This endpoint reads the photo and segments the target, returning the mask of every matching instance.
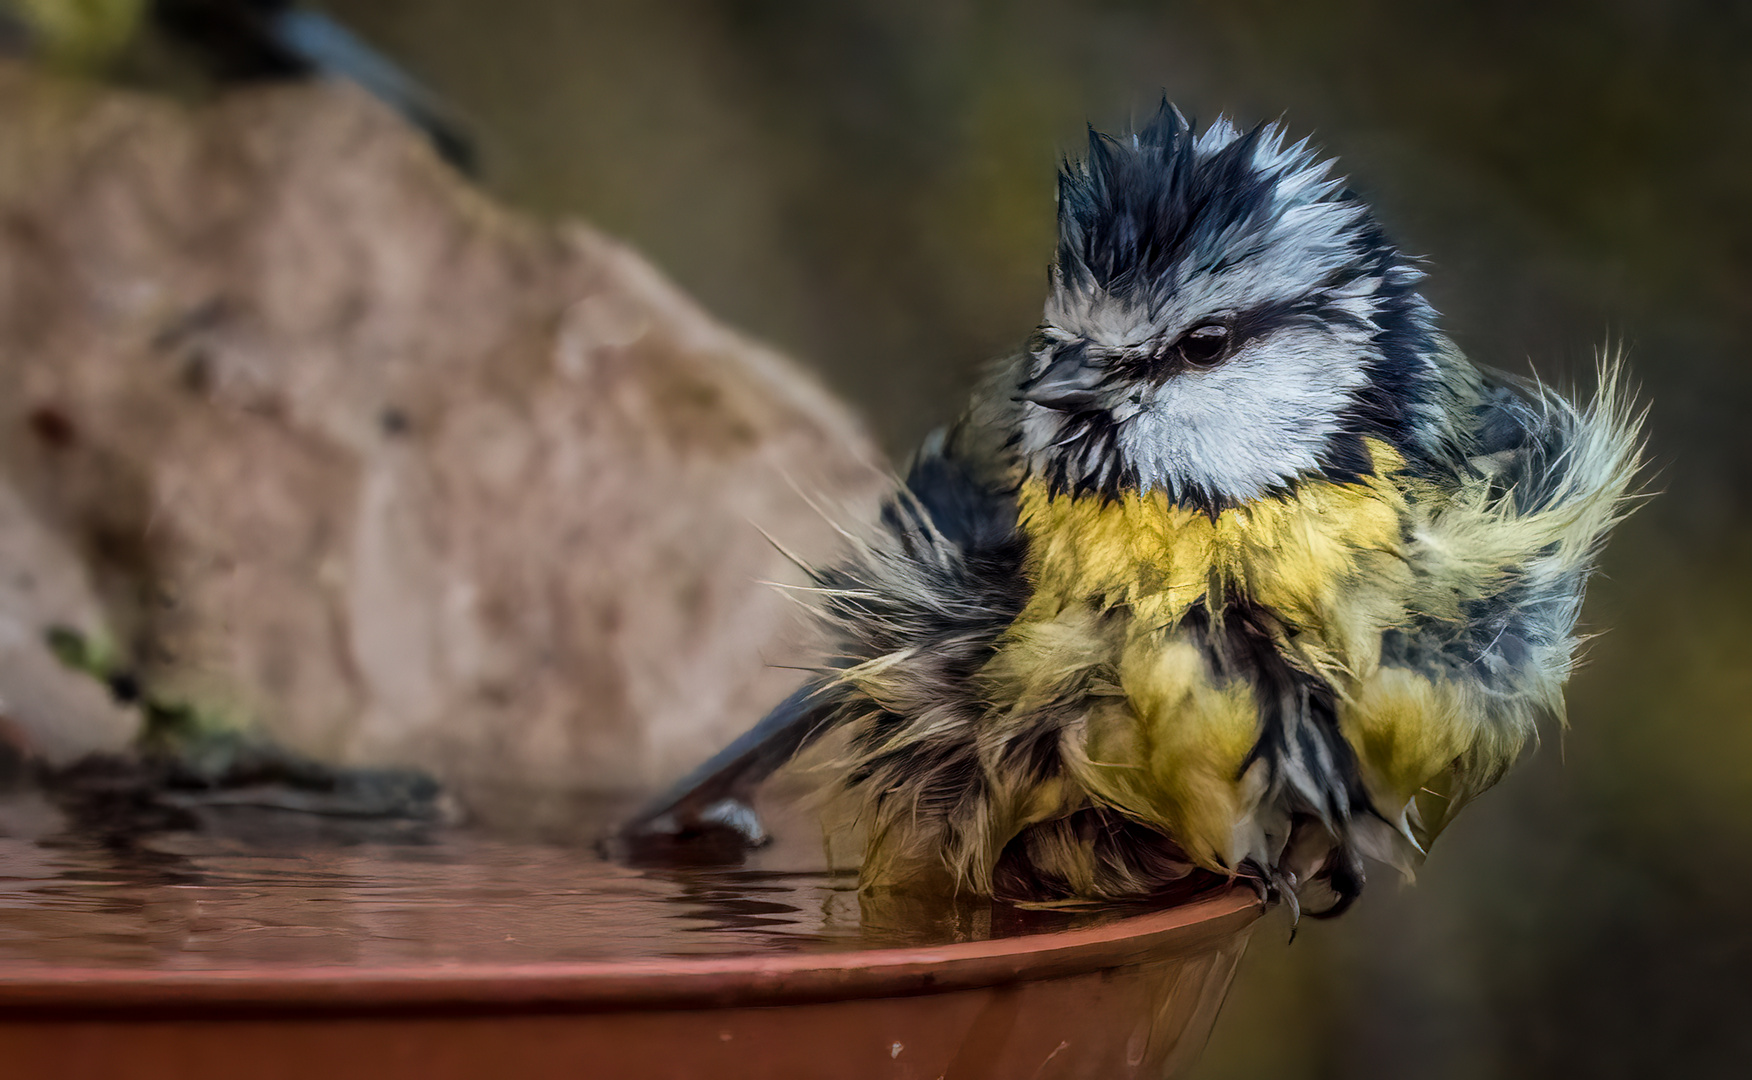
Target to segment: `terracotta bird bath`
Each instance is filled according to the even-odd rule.
[[[405,836],[286,836],[279,818],[250,833],[168,832],[143,839],[82,839],[42,804],[12,805],[0,818],[0,1055],[6,1076],[165,1080],[610,1077],[631,1078],[1156,1078],[1181,1074],[1202,1048],[1262,904],[1249,889],[1219,889],[1169,910],[1117,913],[1023,912],[988,904],[925,912],[874,909],[848,876],[763,870],[643,872],[600,862],[575,845],[479,838],[447,829]]]

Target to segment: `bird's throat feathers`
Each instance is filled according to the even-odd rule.
[[[1033,593],[1018,625],[1050,621],[1067,609],[1128,610],[1135,625],[1147,630],[1172,630],[1194,607],[1202,606],[1219,618],[1226,603],[1241,602],[1266,609],[1298,633],[1315,667],[1369,667],[1383,619],[1391,621],[1393,612],[1368,610],[1371,596],[1387,597],[1393,590],[1362,587],[1370,580],[1403,572],[1403,536],[1408,502],[1401,455],[1383,441],[1364,440],[1373,466],[1370,474],[1348,482],[1312,478],[1286,493],[1263,497],[1212,514],[1175,502],[1163,491],[1128,492],[1117,495],[1053,493],[1043,480],[1028,479],[1020,491],[1020,522],[1030,541],[1028,564]]]

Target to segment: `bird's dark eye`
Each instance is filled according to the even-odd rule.
[[[1185,333],[1176,344],[1180,357],[1189,365],[1195,367],[1212,367],[1227,359],[1230,353],[1231,333],[1229,326],[1219,323],[1207,323],[1195,327]]]

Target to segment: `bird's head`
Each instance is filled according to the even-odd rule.
[[[1201,135],[1167,102],[1147,126],[1124,140],[1091,132],[1088,158],[1062,168],[1059,184],[1059,244],[1045,316],[1017,376],[1020,406],[1016,442],[1028,469],[1060,493],[1164,490],[1175,501],[1213,511],[1290,488],[1307,476],[1353,479],[1371,468],[1361,440],[1371,435],[1401,446],[1416,439],[1435,411],[1438,349],[1432,311],[1415,290],[1422,275],[1383,236],[1369,210],[1302,141],[1288,146],[1275,124],[1242,133],[1221,118]]]

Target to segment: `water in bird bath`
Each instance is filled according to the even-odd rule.
[[[165,828],[120,830],[83,822],[37,791],[0,793],[0,963],[203,970],[289,965],[375,966],[653,958],[936,944],[1096,924],[1124,913],[1023,911],[989,903],[875,909],[860,901],[855,875],[813,867],[755,865],[730,869],[638,869],[602,859],[585,837],[597,830],[584,820],[569,839],[517,830],[327,819],[282,811],[231,807]]]
[[[1203,1044],[1261,905],[1250,889],[1222,889],[1180,909],[1027,911],[988,901],[900,902],[860,896],[854,874],[828,872],[804,822],[783,826],[782,840],[738,868],[635,868],[599,858],[593,844],[614,808],[563,813],[561,830],[351,819],[256,806],[120,805],[119,814],[16,789],[0,792],[0,1056],[20,1075],[119,1078],[227,1079],[247,1059],[265,1076],[371,1080],[387,1075],[569,1077],[581,1073],[635,1077],[711,1076],[728,1080],[819,1075],[825,1060],[841,1078],[958,1075],[1069,1077],[1178,1076]]]

